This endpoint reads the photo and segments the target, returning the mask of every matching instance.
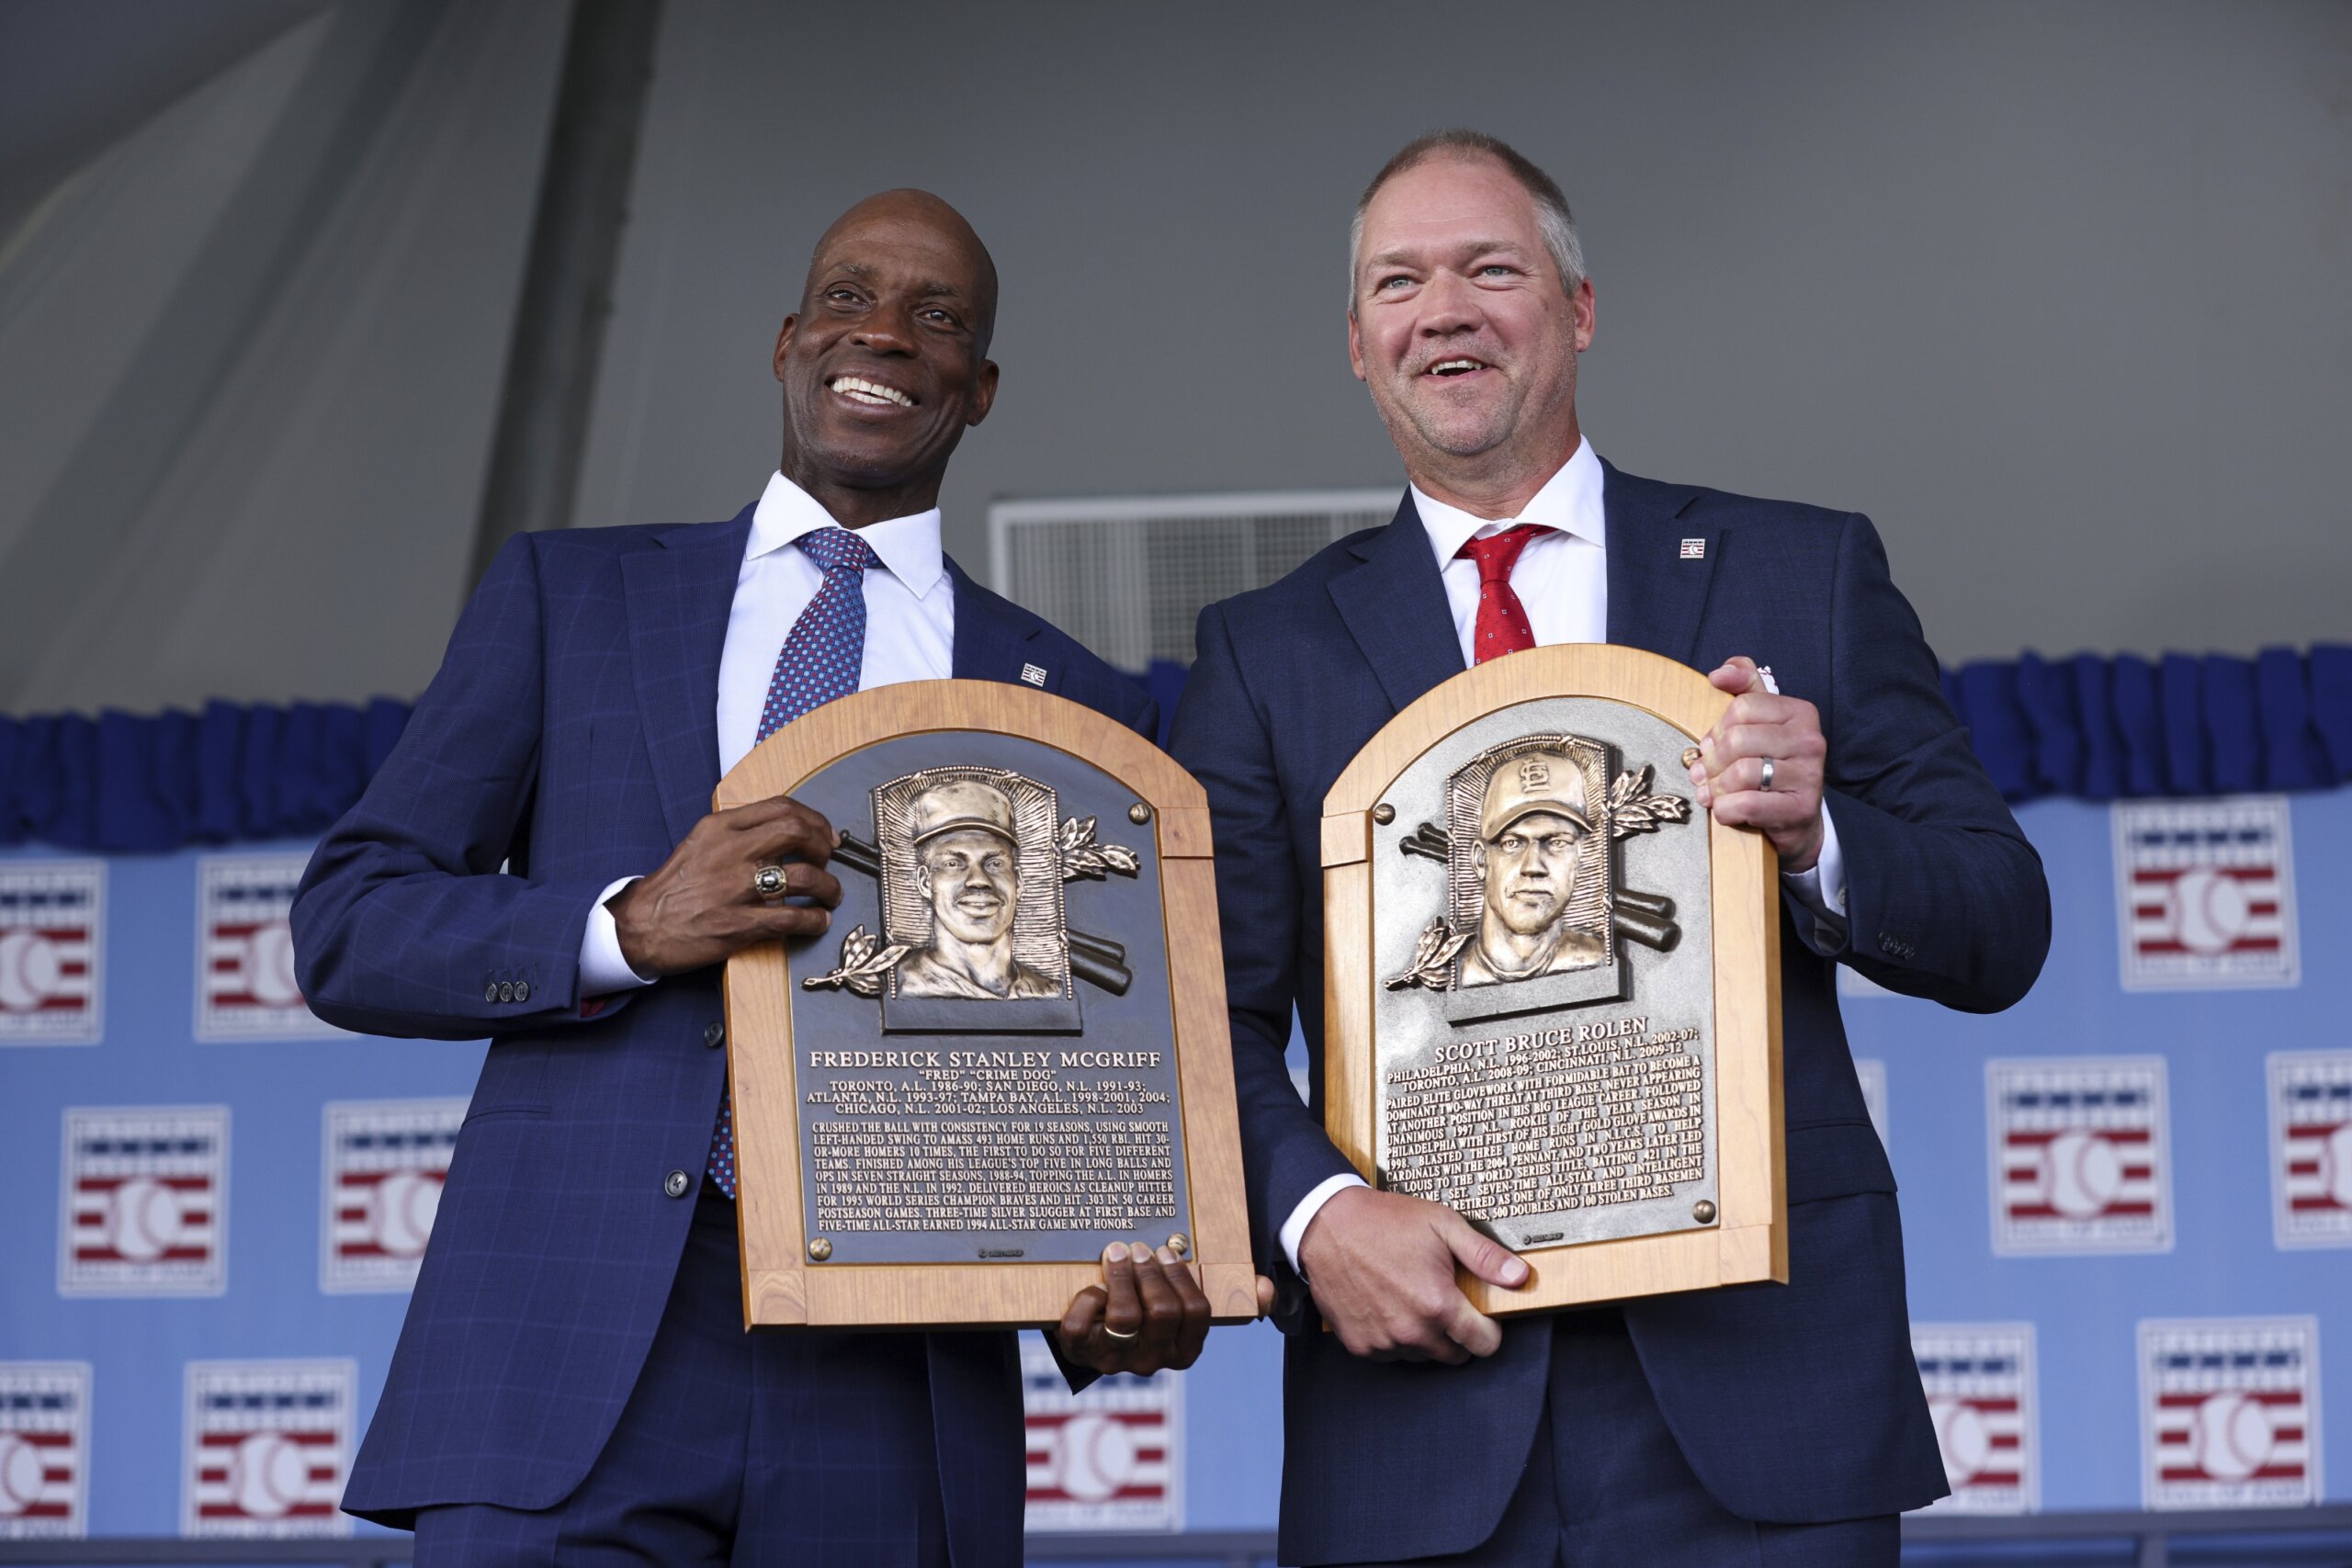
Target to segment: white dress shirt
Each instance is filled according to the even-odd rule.
[[[753,515],[725,634],[717,690],[717,735],[722,776],[752,750],[776,661],[792,627],[823,584],[823,570],[794,542],[813,530],[841,525],[817,501],[779,472],[771,478]],[[875,524],[857,531],[882,565],[864,574],[866,631],[859,690],[906,681],[947,678],[952,675],[954,627],[953,581],[946,570],[941,541],[941,513],[935,509]],[[616,923],[605,903],[636,877],[616,881],[598,897],[583,935],[580,962],[580,995],[584,998],[651,984],[630,969],[620,951]]]
[[[1528,541],[1508,578],[1521,604],[1538,646],[1607,641],[1605,473],[1589,443],[1580,439],[1578,447],[1515,518],[1491,522],[1442,502],[1411,486],[1412,500],[1439,566],[1466,668],[1476,662],[1473,643],[1481,583],[1477,563],[1460,555],[1464,544],[1528,523],[1556,530]],[[1832,818],[1824,811],[1824,842],[1815,869],[1783,876],[1784,888],[1812,919],[1816,948],[1831,952],[1843,942],[1844,868]],[[1363,1180],[1345,1172],[1317,1186],[1298,1203],[1279,1231],[1279,1240],[1295,1270],[1299,1267],[1298,1248],[1310,1222],[1333,1194]]]

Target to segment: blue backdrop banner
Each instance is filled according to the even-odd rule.
[[[2130,655],[1974,662],[1945,672],[1944,686],[1995,782],[2013,802],[2062,795],[2094,800],[2330,788],[2352,777],[2352,646],[2321,645],[2305,654],[2278,648],[2252,659],[2171,654],[2155,662]],[[208,705],[202,714],[0,716],[0,846],[39,842],[67,849],[142,852],[318,833],[347,809],[400,735],[410,707],[387,697],[365,705]],[[1138,681],[1159,703],[1164,731],[1184,682],[1184,666],[1158,660]]]

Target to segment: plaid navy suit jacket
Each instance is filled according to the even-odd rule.
[[[387,1382],[343,1501],[352,1513],[401,1525],[421,1506],[475,1501],[526,1509],[551,1506],[574,1489],[605,1443],[639,1375],[680,1261],[694,1204],[665,1193],[673,1170],[700,1182],[723,1083],[718,968],[670,978],[583,1021],[576,965],[593,901],[614,879],[655,869],[708,809],[718,774],[715,711],[718,664],[753,507],[725,523],[536,533],[511,539],[481,581],[401,739],[360,800],[319,845],[291,914],[300,979],[311,1009],[338,1026],[380,1035],[492,1039]],[[1022,1504],[1019,1383],[1012,1335],[930,1336],[934,1427],[952,1535],[1017,1539]],[[1053,626],[973,582],[954,562],[954,676],[1017,682],[1029,665],[1044,669],[1043,687],[1154,734],[1157,710],[1140,689]]]
[[[1638,479],[1605,468],[1609,638],[1707,670],[1739,653],[1772,665],[1781,691],[1817,704],[1828,745],[1826,801],[1848,863],[1848,946],[1828,955],[1810,950],[1783,909],[1781,996],[1792,1283],[1638,1300],[1623,1311],[1661,1410],[1700,1481],[1733,1513],[1753,1519],[1797,1523],[1881,1515],[1923,1505],[1947,1489],[1908,1340],[1894,1179],[1861,1097],[1835,1000],[1834,964],[1843,961],[1885,987],[1969,1010],[1997,1010],[2024,996],[2047,953],[2050,908],[2040,862],[1982,768],[1940,691],[1937,664],[1866,518]],[[1328,788],[1376,729],[1464,665],[1438,568],[1408,494],[1391,525],[1337,542],[1278,583],[1207,608],[1169,745],[1210,795],[1247,1182],[1259,1270],[1276,1279],[1286,1341],[1286,1454],[1280,1529],[1283,1562],[1388,1561],[1471,1550],[1494,1529],[1524,1467],[1545,1396],[1551,1334],[1543,1318],[1508,1321],[1498,1354],[1462,1367],[1358,1360],[1326,1334],[1276,1235],[1306,1192],[1349,1167],[1322,1131],[1323,952],[1319,821]],[[1302,1106],[1283,1065],[1294,1007],[1307,1040],[1313,1101]]]

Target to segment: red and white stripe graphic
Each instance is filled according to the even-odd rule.
[[[398,1292],[412,1288],[430,1235],[467,1100],[453,1098],[429,1100],[331,1102],[324,1110],[322,1289],[327,1292]]]
[[[2144,1506],[2152,1509],[2216,1508],[2300,1506],[2318,1501],[2321,1468],[2317,1320],[2310,1316],[2274,1319],[2147,1320],[2140,1325]]]
[[[2122,933],[2122,983],[2127,989],[2292,986],[2298,975],[2289,806],[2283,796],[2242,796],[2211,801],[2118,803],[2111,810]]]
[[[2039,1506],[2038,1401],[2031,1324],[1914,1324],[1912,1340],[1951,1494],[1933,1506],[1942,1511],[2004,1514],[2036,1512]]]
[[[1026,1529],[1032,1531],[1181,1529],[1181,1383],[1177,1373],[1162,1372],[1145,1379],[1125,1374],[1105,1377],[1079,1395],[1070,1393],[1059,1370],[1036,1337],[1023,1335],[1022,1347],[1027,1452]]]
[[[228,1113],[226,1107],[68,1108],[64,1113],[59,1289],[62,1295],[165,1296],[219,1294],[225,1288]]]
[[[0,867],[0,1044],[93,1044],[100,1038],[102,1017],[101,951],[106,867],[102,862],[32,861]]]
[[[1990,1060],[1986,1068],[1996,1254],[2165,1251],[2171,1246],[2171,1210],[2165,1061],[2161,1057]]]
[[[91,1369],[87,1363],[23,1362],[0,1362],[0,1540],[81,1537],[85,1536]]]
[[[182,1535],[280,1537],[350,1534],[350,1519],[339,1511],[351,1447],[356,1367],[348,1360],[191,1362],[187,1369],[186,1483],[183,1490]]]
[[[2352,1051],[2272,1053],[2267,1060],[2270,1104],[2275,1241],[2282,1248],[2352,1246]]]
[[[330,1036],[342,1032],[316,1018],[306,1006],[295,976],[293,946],[288,921],[293,897],[308,861],[304,854],[207,855],[199,863],[197,881],[198,963],[195,1035],[200,1041],[236,1041]]]

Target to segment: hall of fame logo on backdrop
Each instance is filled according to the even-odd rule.
[[[1080,1394],[1071,1393],[1057,1365],[1037,1334],[1021,1336],[1027,1462],[1025,1529],[1033,1531],[1175,1530],[1182,1527],[1182,1385],[1175,1373],[1106,1375]]]
[[[223,1042],[329,1037],[344,1032],[316,1018],[306,1006],[296,979],[288,912],[309,856],[297,852],[258,855],[209,855],[199,859],[197,880],[197,987],[194,1033],[198,1042]]]
[[[28,861],[0,867],[0,1045],[96,1043],[102,1034],[102,964],[106,865],[98,861]]]
[[[413,1287],[435,1215],[443,1185],[468,1104],[463,1097],[418,1100],[331,1101],[323,1111],[322,1290],[330,1293],[401,1292]]]
[[[2321,1461],[2317,1319],[2306,1317],[2143,1321],[2139,1325],[2143,1506],[2152,1510],[2307,1506],[2319,1500]]]
[[[91,1370],[89,1363],[0,1361],[0,1540],[85,1536]]]
[[[2352,1246],[2352,1051],[2271,1053],[2267,1059],[2275,1242],[2281,1248]]]
[[[1854,1066],[1868,1115],[1883,1148],[1891,1149],[1888,1134],[1887,1074],[1885,1061],[1878,1058],[1856,1057]]]
[[[2119,802],[2111,807],[2123,984],[2125,990],[2294,986],[2299,974],[2289,803],[2281,795],[2194,801]]]
[[[354,1422],[356,1363],[346,1360],[196,1361],[187,1367],[181,1533],[185,1536],[280,1537],[351,1534],[351,1520],[337,1508],[346,1478]]]
[[[2040,1455],[2034,1332],[2030,1323],[2006,1324],[1914,1324],[1911,1337],[1951,1494],[1931,1506],[1942,1512],[2018,1514],[2039,1511]]]
[[[1995,1060],[1986,1063],[1994,1252],[1999,1255],[2169,1251],[2173,1242],[2165,1062],[2160,1057],[2098,1057]]]
[[[220,1294],[224,1289],[229,1110],[220,1106],[67,1108],[64,1111],[59,1291],[64,1296],[154,1296]]]

